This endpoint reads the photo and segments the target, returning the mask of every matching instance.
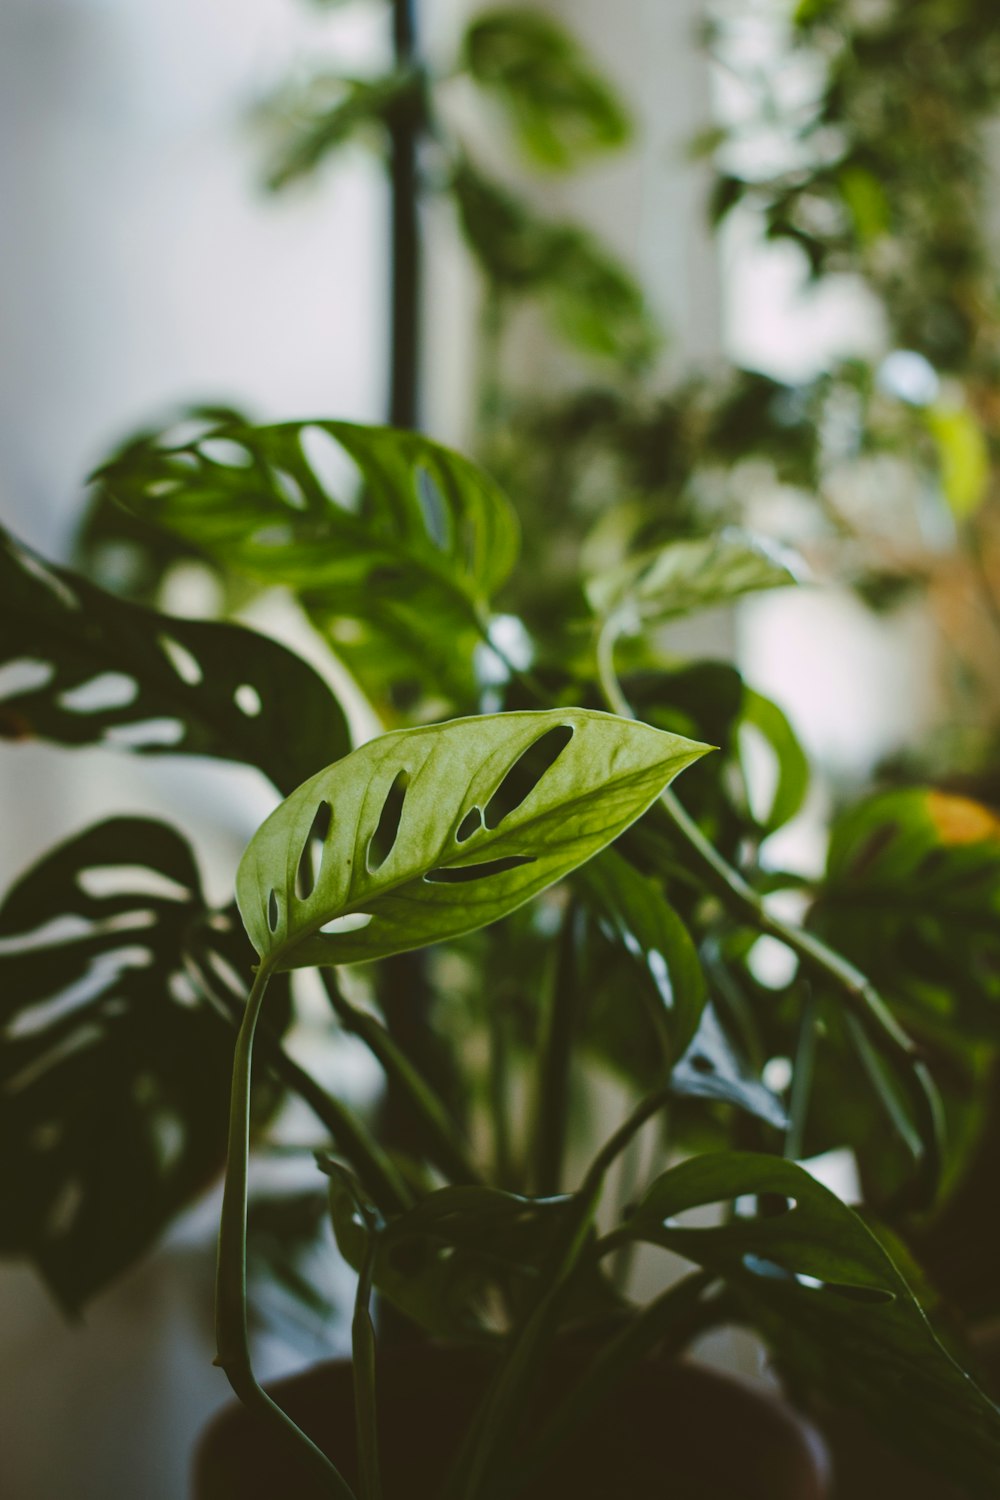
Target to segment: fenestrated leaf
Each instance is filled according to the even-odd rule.
[[[691,1159],[658,1178],[623,1228],[627,1236],[662,1245],[724,1276],[744,1311],[779,1353],[788,1368],[835,1403],[857,1408],[874,1429],[926,1464],[963,1482],[975,1496],[993,1496],[1000,1484],[1000,1412],[944,1349],[892,1259],[863,1220],[800,1167],[774,1158],[728,1152]],[[705,1204],[727,1204],[736,1216],[714,1228],[690,1228],[680,1216]],[[771,1208],[783,1197],[786,1211],[743,1216],[749,1198],[765,1195]]]
[[[75,1311],[148,1248],[172,1218],[208,1185],[225,1160],[233,1029],[206,1001],[204,981],[233,990],[253,957],[232,915],[211,915],[205,906],[193,857],[186,841],[164,824],[141,818],[116,818],[87,830],[51,852],[10,890],[0,910],[0,1039],[0,1252],[31,1257],[63,1306]]]
[[[788,551],[758,537],[728,527],[712,537],[681,540],[639,555],[588,581],[587,596],[596,613],[606,616],[618,611],[630,611],[637,623],[653,624],[709,607],[728,603],[746,594],[789,585],[800,581],[800,563]]]
[[[583,156],[625,144],[630,134],[626,112],[607,81],[601,77],[571,34],[542,12],[519,6],[483,12],[474,18],[465,35],[462,60],[479,86],[490,91],[504,110],[520,148],[529,159],[547,168],[568,168]]]
[[[991,810],[967,798],[934,790],[911,788],[872,797],[843,814],[832,830],[827,869],[811,919],[817,928],[867,971],[891,1003],[905,1006],[909,1014],[951,1046],[956,1029],[959,1038],[1000,1036],[1000,821]]]
[[[627,966],[662,1026],[669,1055],[680,1058],[695,1035],[706,996],[706,986],[696,948],[690,934],[655,882],[644,876],[612,849],[606,851],[576,871],[574,883],[588,905],[597,913],[608,936],[625,950]],[[621,1000],[624,1005],[635,998],[634,982]]]
[[[246,850],[237,877],[237,900],[253,945],[268,965],[279,969],[367,960],[455,937],[499,919],[597,853],[636,819],[679,771],[703,754],[707,747],[612,715],[571,709],[491,715],[395,732],[367,744],[298,788],[262,825]],[[303,853],[316,840],[317,817],[325,827],[318,871],[307,894],[297,882]],[[347,918],[353,930],[329,930],[329,924]]]
[[[0,737],[47,739],[64,745],[111,744],[149,754],[197,754],[244,762],[260,768],[283,792],[291,789],[334,755],[347,752],[350,743],[345,718],[337,700],[312,668],[280,644],[235,624],[181,620],[114,598],[70,570],[47,565],[0,530]]]
[[[284,585],[297,593],[313,617],[343,651],[371,633],[383,644],[394,667],[401,663],[440,691],[468,691],[481,614],[516,558],[518,534],[515,516],[505,497],[488,476],[457,454],[411,432],[326,421],[257,426],[228,424],[174,440],[170,432],[130,443],[94,477],[127,508],[186,537],[223,565],[267,585]]]

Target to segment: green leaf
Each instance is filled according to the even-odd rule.
[[[73,1312],[148,1249],[172,1218],[208,1186],[224,1164],[234,1029],[208,1004],[206,983],[233,992],[253,957],[234,917],[207,911],[190,847],[172,828],[143,818],[115,818],[82,833],[51,852],[12,887],[0,908],[0,1193],[3,1204],[0,1252],[31,1257],[62,1305]]]
[[[260,828],[244,855],[237,878],[238,902],[253,945],[267,965],[281,969],[367,960],[445,940],[498,920],[595,854],[638,818],[675,775],[706,751],[702,745],[606,714],[571,709],[494,715],[393,732],[362,747],[300,787]],[[318,819],[322,852],[314,886],[306,892],[299,882],[301,859],[315,839]],[[353,930],[323,930],[347,917]]]
[[[510,1297],[520,1284],[535,1291],[541,1267],[564,1221],[565,1199],[529,1199],[490,1188],[442,1188],[379,1231],[373,1274],[375,1288],[418,1325],[439,1336],[466,1340],[489,1338],[489,1295],[499,1284]],[[338,1247],[350,1265],[360,1270],[371,1229],[371,1205],[361,1197],[357,1183],[335,1163],[320,1163],[331,1175],[330,1206]]]
[[[670,1056],[680,1057],[694,1037],[706,999],[706,986],[697,952],[689,932],[654,881],[642,875],[612,848],[582,866],[574,876],[574,884],[590,908],[596,911],[607,934],[624,949],[639,990],[662,1027]],[[629,1000],[634,996],[630,985]]]
[[[481,637],[479,621],[492,594],[506,578],[517,554],[518,524],[508,501],[488,476],[459,455],[414,433],[327,421],[258,426],[231,424],[179,436],[143,437],[125,447],[94,478],[127,508],[187,538],[221,563],[266,585],[283,585],[294,591],[341,652],[368,632],[384,645],[389,657],[441,691],[467,692],[474,681],[472,654]]]
[[[605,617],[618,611],[644,625],[655,624],[702,609],[730,603],[745,594],[786,586],[800,581],[798,560],[777,545],[728,527],[713,537],[682,540],[640,555],[589,581],[586,592],[594,612]]]
[[[636,368],[648,363],[660,340],[641,290],[632,276],[595,238],[575,225],[546,219],[535,212],[528,202],[494,181],[465,159],[457,166],[450,183],[464,237],[487,279],[500,291],[512,295],[537,297],[557,332],[586,354],[614,359]]]
[[[952,512],[960,522],[975,514],[988,494],[992,469],[989,445],[984,431],[972,412],[962,407],[938,405],[924,412],[924,419],[937,447],[943,493]]]
[[[622,1229],[624,1236],[661,1245],[723,1276],[749,1319],[773,1345],[788,1368],[835,1403],[856,1408],[878,1431],[913,1457],[967,1485],[974,1495],[992,1496],[1000,1483],[1000,1413],[942,1346],[894,1262],[861,1218],[796,1165],[767,1157],[729,1152],[692,1159],[658,1178]],[[726,1205],[735,1215],[715,1228],[690,1227],[689,1211],[705,1204]],[[785,1200],[785,1211],[769,1213],[763,1199]],[[747,1200],[757,1198],[756,1212]]]
[[[1000,819],[989,809],[967,798],[939,791],[911,788],[878,795],[847,811],[833,826],[826,873],[810,920],[820,932],[867,971],[891,1003],[904,1009],[948,1047],[974,1036],[1000,1038]]]
[[[69,570],[49,566],[0,530],[0,738],[39,738],[66,745],[115,744],[146,754],[195,754],[248,763],[261,769],[281,791],[289,791],[326,761],[349,748],[347,724],[338,702],[312,668],[281,645],[238,625],[181,620],[114,598]]]
[[[744,685],[741,723],[758,732],[773,752],[777,765],[776,777],[767,808],[756,816],[763,833],[769,834],[786,824],[800,811],[808,791],[810,771],[807,757],[785,714],[776,703]]]
[[[481,88],[489,90],[504,111],[520,149],[529,160],[547,169],[569,169],[585,156],[625,145],[631,132],[626,111],[609,83],[601,76],[570,33],[543,13],[523,6],[491,10],[475,17],[466,33],[461,61]]]
[[[422,77],[413,70],[404,70],[371,81],[323,75],[311,79],[305,87],[283,91],[266,106],[265,116],[274,126],[279,140],[266,180],[269,188],[277,192],[302,177],[312,175],[339,147],[374,134],[377,146],[384,143],[386,129],[395,118],[407,117],[418,131],[424,127],[425,114]]]

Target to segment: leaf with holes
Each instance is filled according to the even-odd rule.
[[[1000,1412],[945,1350],[892,1259],[862,1219],[797,1165],[774,1158],[730,1152],[693,1158],[659,1177],[621,1230],[626,1237],[661,1245],[724,1277],[743,1312],[773,1345],[790,1371],[838,1405],[854,1406],[878,1432],[927,1465],[964,1482],[975,1495],[993,1496],[1000,1485]],[[694,1227],[692,1210],[711,1204],[734,1215],[715,1227]]]
[[[237,878],[237,900],[253,945],[270,969],[357,962],[446,940],[496,921],[597,853],[637,819],[677,773],[705,752],[707,747],[612,715],[569,709],[492,715],[392,733],[365,745],[297,789],[258,830],[244,855]]]
[[[671,1089],[678,1097],[710,1100],[732,1105],[776,1129],[785,1130],[788,1124],[786,1112],[779,1098],[761,1081],[723,1028],[714,1006],[710,1004],[703,1009],[696,1033],[688,1049],[671,1073]]]
[[[19,739],[34,737],[69,745],[106,743],[148,754],[199,754],[248,763],[264,771],[284,793],[350,745],[341,705],[311,667],[282,646],[239,625],[178,620],[108,595],[71,571],[47,565],[0,530],[0,737]]]
[[[462,61],[479,87],[490,91],[507,116],[517,142],[528,159],[543,167],[565,169],[590,153],[622,146],[629,138],[629,124],[624,108],[607,82],[596,71],[571,34],[543,13],[524,7],[506,7],[476,15],[465,35]]]
[[[705,981],[698,955],[689,932],[654,881],[644,876],[614,850],[608,850],[579,869],[573,880],[588,906],[595,912],[607,936],[624,950],[631,979],[627,986],[630,1000],[637,992],[664,1038],[665,1060],[682,1055],[697,1030],[706,996]]]
[[[0,1253],[31,1257],[63,1306],[74,1312],[147,1249],[173,1217],[210,1183],[225,1161],[233,1028],[208,1004],[208,989],[240,990],[252,955],[233,915],[210,915],[204,903],[197,869],[187,843],[170,827],[142,818],[117,818],[91,828],[49,853],[10,890],[0,909],[0,1129]],[[282,1014],[283,996],[278,992],[270,1014]]]
[[[475,681],[472,658],[489,598],[506,577],[517,555],[518,530],[514,514],[504,495],[487,476],[464,458],[414,433],[327,421],[259,426],[232,424],[138,439],[127,446],[94,477],[128,509],[185,537],[221,564],[265,584],[292,588],[347,659],[364,650],[377,662],[380,651],[389,675],[404,670],[442,690],[466,695]]]
[[[633,558],[588,581],[587,595],[594,612],[604,617],[620,613],[627,624],[631,620],[637,629],[713,606],[729,604],[743,595],[798,583],[802,576],[802,563],[790,553],[769,541],[728,527],[712,537],[681,540]]]

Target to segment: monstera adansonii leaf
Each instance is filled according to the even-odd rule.
[[[578,709],[488,715],[388,734],[360,748],[304,784],[265,821],[246,850],[237,876],[237,899],[250,939],[268,970],[363,961],[457,937],[501,918],[599,852],[645,811],[676,774],[706,751],[706,746],[615,716]]]
[[[103,743],[149,754],[195,754],[248,763],[261,770],[285,793],[350,746],[342,707],[312,667],[278,643],[236,624],[182,620],[115,598],[73,572],[43,562],[0,530],[0,738],[39,738],[74,746]]]
[[[475,685],[474,658],[488,602],[510,570],[517,553],[518,527],[509,502],[489,477],[459,455],[414,433],[318,420],[261,426],[232,423],[177,438],[169,432],[133,441],[98,473],[97,482],[126,508],[186,538],[222,564],[262,583],[291,588],[370,689],[378,679],[416,678],[443,692],[466,698]]]
[[[1000,1486],[1000,1412],[944,1349],[891,1257],[862,1219],[796,1164],[760,1155],[728,1152],[693,1158],[659,1177],[614,1237],[659,1244],[724,1277],[741,1311],[774,1348],[788,1371],[835,1403],[856,1408],[877,1431],[906,1450],[911,1456],[963,1482],[975,1496],[994,1496]],[[707,1216],[690,1212],[710,1204],[730,1215],[714,1227],[702,1227]]]
[[[74,1312],[150,1246],[169,1221],[212,1181],[224,1164],[234,1027],[209,1004],[206,991],[237,993],[253,956],[233,912],[212,914],[206,906],[191,849],[179,834],[155,820],[122,817],[94,826],[52,851],[9,890],[0,913],[0,1254],[30,1256],[64,1308]],[[270,1014],[279,1024],[287,995],[277,994]]]

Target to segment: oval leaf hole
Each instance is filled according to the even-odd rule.
[[[415,469],[415,490],[426,530],[431,541],[441,550],[446,550],[449,542],[449,515],[447,506],[439,486],[429,471],[422,465]]]
[[[481,880],[520,866],[537,862],[533,856],[509,856],[472,865],[439,868],[427,872],[424,877],[425,881],[432,883],[466,883]]]
[[[475,806],[464,816],[456,832],[456,841],[460,843],[467,841],[473,834],[481,829],[483,825],[483,815],[481,807]]]
[[[246,468],[253,464],[253,456],[247,447],[228,438],[217,437],[204,440],[198,444],[199,453],[211,463],[218,466]]]
[[[177,675],[186,685],[195,686],[202,682],[203,674],[200,664],[189,650],[168,635],[160,635],[157,640]]]
[[[795,1200],[770,1194],[764,1206],[755,1195],[745,1194],[734,1198],[693,1205],[666,1219],[663,1224],[669,1229],[696,1230],[712,1230],[726,1225],[727,1221],[745,1221],[765,1216],[769,1218],[782,1215],[792,1210],[796,1205]]]
[[[134,701],[138,693],[138,684],[134,678],[123,673],[112,671],[101,673],[59,695],[58,702],[60,707],[76,712],[95,713],[126,707]]]
[[[560,725],[548,731],[527,748],[508,771],[488,803],[483,817],[488,830],[495,830],[506,817],[524,803],[572,739],[574,731],[570,725]]]
[[[355,932],[363,929],[369,925],[373,919],[372,913],[355,912],[334,919],[323,926],[320,930],[325,935],[339,935]]]
[[[892,1292],[880,1287],[831,1283],[806,1273],[796,1273],[774,1261],[749,1253],[743,1256],[743,1266],[750,1273],[763,1279],[791,1283],[806,1290],[836,1296],[846,1300],[867,1304],[885,1304],[895,1300]]]
[[[256,717],[260,714],[262,707],[261,697],[257,689],[248,683],[242,683],[236,689],[234,695],[234,701],[241,712],[248,717]]]
[[[350,512],[357,512],[363,483],[362,472],[351,456],[329,432],[317,425],[308,425],[299,432],[299,443],[305,460],[319,486],[333,503]]]
[[[275,891],[272,889],[269,894],[267,906],[268,922],[271,931],[275,932],[278,926],[279,912],[277,899]]]
[[[372,835],[367,848],[366,861],[368,870],[373,873],[379,869],[389,857],[397,838],[406,792],[409,782],[409,773],[405,770],[400,770],[394,779],[385,798],[377,827]]]
[[[301,901],[307,899],[314,889],[322,858],[323,844],[329,833],[331,825],[331,806],[324,800],[319,803],[308,835],[300,857],[296,878],[296,894]]]

